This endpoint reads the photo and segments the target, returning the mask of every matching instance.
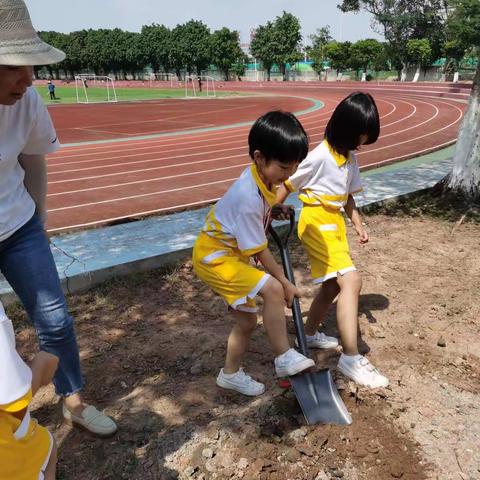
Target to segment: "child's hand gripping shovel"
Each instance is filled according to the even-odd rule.
[[[334,383],[329,369],[325,368],[316,372],[303,372],[289,378],[306,420],[307,424],[328,423],[342,424],[347,425],[352,423],[352,419],[345,406]],[[295,213],[293,209],[290,214],[290,227],[283,241],[270,224],[268,230],[279,247],[285,275],[290,282],[295,283],[287,245],[289,237],[295,227]],[[292,311],[299,348],[302,354],[309,357],[300,305],[298,298],[293,299]]]

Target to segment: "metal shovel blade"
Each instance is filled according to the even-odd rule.
[[[306,420],[309,425],[320,423],[331,423],[345,425],[351,424],[352,420],[339,394],[328,368],[315,372],[307,372],[289,377],[291,383]],[[290,282],[295,283],[293,271],[287,246],[288,239],[294,228],[295,224],[294,212],[290,212],[290,226],[283,240],[270,224],[269,231],[279,247],[285,274]],[[294,298],[292,306],[292,312],[299,349],[305,357],[309,357],[300,304],[298,298]]]
[[[330,423],[342,425],[351,425],[352,419],[343,402],[338,392],[328,369],[323,369],[316,372],[309,372],[296,375],[289,378],[307,423],[311,425],[319,423]]]

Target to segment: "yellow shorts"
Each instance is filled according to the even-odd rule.
[[[30,422],[26,436],[18,440],[13,436],[22,423],[17,418],[10,414],[0,411],[0,478],[6,480],[29,480],[43,478],[43,473],[49,460],[53,445],[53,440],[51,435],[47,429],[37,424],[36,420],[30,418]]]
[[[255,297],[271,276],[250,264],[250,258],[242,255],[239,251],[226,246],[202,231],[194,244],[192,257],[194,270],[197,276],[208,285],[227,302],[230,307],[234,309],[249,312],[258,312]]]
[[[339,210],[321,205],[313,206],[304,204],[300,215],[298,227],[298,235],[307,252],[309,258],[313,283],[321,283],[332,278],[336,278],[338,273],[342,275],[350,271],[356,270],[349,253],[349,247],[346,235],[346,228],[344,218]]]

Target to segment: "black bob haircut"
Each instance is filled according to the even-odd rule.
[[[373,98],[370,94],[362,92],[354,92],[340,102],[331,117],[327,125],[325,132],[325,137],[329,144],[338,152],[344,154],[349,150],[354,150],[360,146],[360,135],[367,135],[367,140],[364,144],[372,144],[377,140],[380,132],[380,122],[377,107]]]
[[[292,113],[278,110],[268,112],[256,120],[250,131],[248,139],[249,147],[249,155],[253,159],[255,150],[260,151],[265,157],[267,161],[276,160],[285,164],[291,164],[300,162],[308,155],[309,142],[308,137],[303,127],[299,121]]]

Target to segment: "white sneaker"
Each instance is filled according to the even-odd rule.
[[[339,345],[337,337],[328,336],[323,333],[317,331],[313,336],[306,335],[307,345],[309,348],[324,349],[328,349],[335,348]],[[298,341],[299,340],[295,339],[295,344],[298,348]]]
[[[381,375],[377,369],[370,363],[368,359],[361,355],[349,356],[342,353],[339,360],[338,367],[339,371],[351,379],[358,384],[364,386],[371,388],[388,387],[389,381],[385,376]]]
[[[275,366],[276,374],[279,377],[291,376],[297,374],[306,369],[313,367],[316,363],[311,359],[306,357],[291,347],[289,350],[275,358],[274,362]]]
[[[265,385],[252,379],[252,377],[246,374],[241,367],[238,372],[231,374],[226,374],[222,368],[219,373],[216,380],[217,385],[223,388],[233,390],[248,396],[257,396],[263,394],[265,391]]]

